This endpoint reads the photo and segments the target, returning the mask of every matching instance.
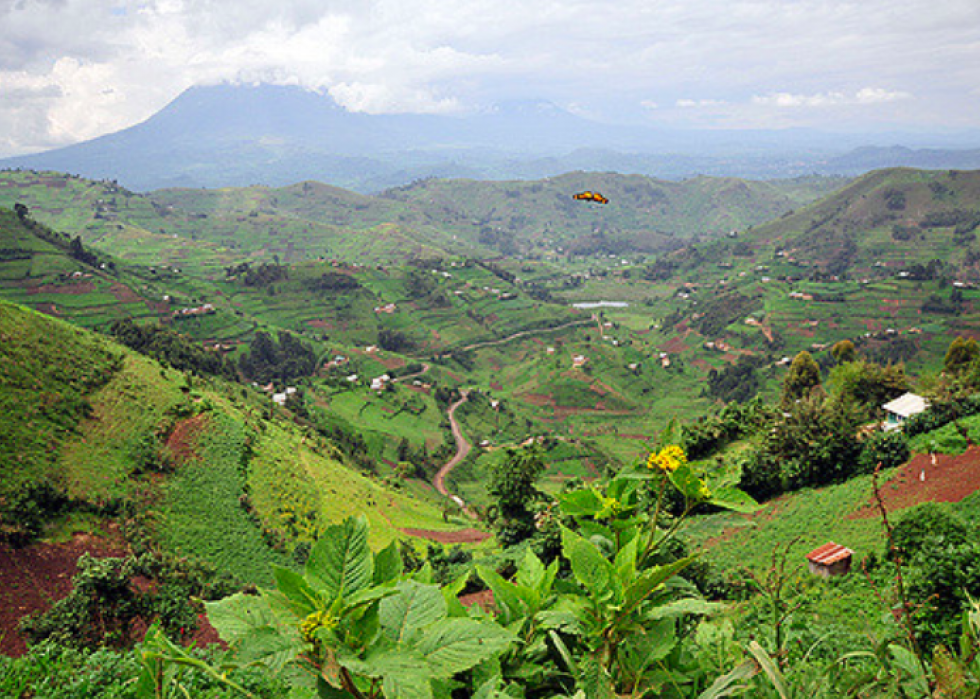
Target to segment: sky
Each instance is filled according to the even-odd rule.
[[[49,149],[113,132],[145,120],[191,86],[226,82],[291,84],[328,94],[348,109],[371,112],[467,113],[512,100],[545,99],[580,115],[603,121],[694,128],[755,129],[806,127],[832,131],[869,132],[895,130],[928,133],[980,128],[980,0],[507,0],[55,0],[0,0],[0,157]]]

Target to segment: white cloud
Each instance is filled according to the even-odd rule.
[[[833,91],[811,94],[796,94],[785,92],[777,92],[762,96],[753,96],[751,100],[753,104],[765,106],[772,106],[780,108],[819,108],[846,105],[872,105],[912,98],[911,94],[901,91],[891,91],[880,88],[863,88],[851,94],[840,91]]]
[[[904,100],[902,119],[931,124],[954,118],[980,126],[976,85],[980,84],[980,3],[975,0],[709,0],[515,0],[506,4],[479,0],[187,0],[0,0],[0,154],[82,139],[145,119],[191,85],[234,81],[294,84],[329,92],[352,109],[435,112],[483,106],[499,100],[538,98],[581,105],[582,112],[615,114],[621,107],[642,105],[650,119],[669,119],[680,108],[690,120],[723,106],[742,127],[764,124],[766,108],[868,106]],[[23,84],[37,93],[29,104],[9,86]]]
[[[709,99],[678,99],[676,102],[676,106],[683,109],[702,108],[710,108],[723,106],[727,103],[723,100]]]

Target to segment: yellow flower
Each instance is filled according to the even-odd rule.
[[[301,623],[300,628],[301,634],[304,640],[310,643],[315,642],[315,633],[320,627],[335,628],[338,623],[338,619],[325,610],[321,610],[308,615]]]
[[[665,472],[672,472],[681,466],[687,464],[687,459],[686,455],[681,447],[677,445],[669,445],[657,452],[651,452],[647,461],[647,467],[652,470],[659,469]]]

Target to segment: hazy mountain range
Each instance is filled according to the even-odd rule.
[[[0,160],[0,168],[52,169],[90,177],[115,179],[133,190],[149,190],[173,186],[214,187],[256,184],[281,185],[312,179],[368,193],[427,177],[466,177],[486,179],[540,178],[574,170],[613,171],[679,178],[700,174],[762,178],[816,173],[854,175],[876,168],[897,166],[962,169],[980,168],[980,148],[963,149],[980,141],[980,134],[965,133],[928,138],[906,134],[842,135],[800,129],[777,131],[690,131],[599,124],[546,102],[527,101],[503,104],[487,112],[462,116],[403,114],[376,115],[346,111],[327,96],[294,87],[222,85],[189,89],[147,121],[122,131],[52,151]]]

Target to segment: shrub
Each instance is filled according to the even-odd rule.
[[[900,432],[895,432],[877,432],[866,440],[863,445],[858,464],[858,473],[872,473],[880,462],[882,468],[889,468],[903,464],[910,458],[911,454],[907,438]]]

